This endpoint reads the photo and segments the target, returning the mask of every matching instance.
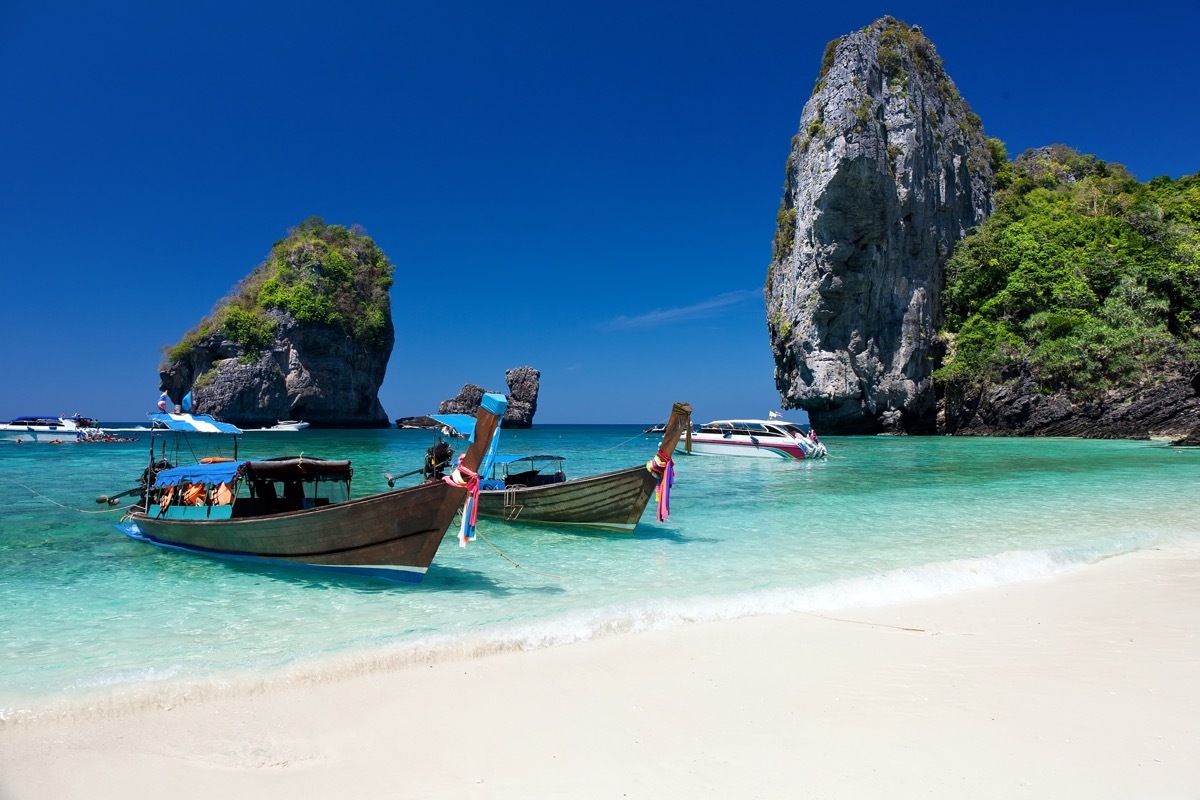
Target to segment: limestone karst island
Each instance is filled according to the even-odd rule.
[[[297,226],[273,246],[267,260],[231,290],[218,307],[170,348],[160,374],[162,387],[176,404],[190,391],[197,408],[204,413],[243,427],[271,426],[281,419],[303,419],[316,426],[347,428],[386,427],[391,426],[378,397],[394,342],[390,296],[394,267],[377,245],[360,229],[327,224],[315,216]]]
[[[778,390],[785,407],[804,409],[823,434],[918,433],[1131,437],[1185,435],[1200,423],[1200,178],[1138,182],[1123,167],[1055,145],[1024,153],[1010,163],[1002,143],[985,136],[983,123],[960,94],[921,28],[886,18],[829,43],[787,160],[785,185],[765,291],[767,324]]]
[[[288,237],[275,243],[268,258],[230,292],[211,313],[168,349],[160,374],[161,388],[176,405],[190,392],[196,409],[219,419],[249,428],[271,426],[284,419],[301,419],[317,427],[348,428],[390,427],[378,397],[395,340],[390,301],[394,265],[361,228],[327,224],[314,216],[289,231]],[[540,371],[525,365],[507,370],[508,404],[502,423],[505,428],[531,428],[537,405]],[[457,396],[442,402],[440,413],[476,413],[485,390],[476,384],[466,384]],[[405,428],[419,419],[404,417],[396,422]]]
[[[824,434],[968,434],[1178,438],[1200,430],[1200,179],[1196,176],[1138,182],[1125,168],[1056,144],[1030,150],[1010,161],[1003,142],[986,136],[983,122],[959,93],[931,42],[917,26],[888,17],[828,43],[789,153],[765,291],[767,340],[782,408],[803,409]],[[190,390],[203,412],[249,427],[299,417],[323,427],[384,427],[390,423],[377,397],[394,341],[389,292],[394,267],[366,233],[313,218],[296,227],[222,303],[169,350],[161,384],[175,402]],[[529,427],[537,401],[538,370],[521,366],[508,372],[510,407],[504,427]],[[484,390],[470,383],[442,408],[471,413]]]

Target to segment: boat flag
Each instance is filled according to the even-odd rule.
[[[773,411],[769,411],[768,418],[771,419],[782,418],[783,414]]]
[[[167,406],[169,401],[169,397],[166,391],[164,391],[157,402],[157,406],[160,412],[166,412]]]
[[[192,395],[190,391],[182,398],[181,406],[183,411],[187,413],[191,412],[193,406]]]

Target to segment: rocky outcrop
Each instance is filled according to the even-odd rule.
[[[361,228],[327,224],[314,216],[289,231],[288,237],[275,243],[267,259],[230,291],[217,307],[170,348],[160,371],[160,385],[177,405],[190,391],[195,410],[244,427],[270,426],[282,419],[301,419],[316,427],[386,427],[390,424],[377,397],[395,341],[389,290],[393,282],[393,265]]]
[[[919,30],[887,17],[829,44],[816,89],[804,108],[788,160],[773,257],[766,288],[767,323],[775,362],[775,381],[785,408],[803,408],[821,433],[934,432],[937,406],[932,381],[944,264],[955,243],[990,214],[993,168],[980,121],[958,94],[931,42]]]
[[[419,416],[405,417],[397,418],[395,421],[397,427],[403,429],[438,429],[442,425],[428,415],[421,415]]]
[[[439,403],[438,414],[464,414],[474,416],[480,408],[483,395],[487,392],[483,387],[473,384],[465,384],[456,396]]]
[[[1169,443],[1173,446],[1184,447],[1200,447],[1200,425],[1198,425],[1184,436],[1174,440]]]
[[[509,389],[508,396],[508,406],[503,419],[503,428],[531,428],[536,411],[540,380],[540,372],[528,366],[511,368],[506,371],[506,383]]]
[[[1161,383],[1132,390],[1114,391],[1097,400],[1079,402],[1061,394],[1044,394],[1031,371],[1025,366],[1014,379],[1000,384],[969,387],[951,387],[952,395],[943,398],[939,404],[939,429],[946,434],[1008,436],[1056,436],[1111,439],[1146,439],[1152,437],[1182,437],[1200,430],[1200,375],[1167,375]]]
[[[508,405],[502,420],[501,428],[517,429],[531,428],[536,411],[540,377],[540,372],[532,367],[524,366],[507,370],[506,375]],[[465,384],[456,396],[439,404],[439,414],[466,414],[474,416],[479,409],[485,389],[474,384]]]
[[[184,355],[168,364],[160,372],[161,386],[177,404],[190,389],[195,410],[246,428],[270,426],[283,419],[301,419],[316,427],[357,428],[389,427],[389,420],[377,397],[383,382],[394,339],[390,319],[383,344],[366,344],[356,341],[335,327],[313,323],[298,323],[289,312],[272,311],[267,314],[278,324],[270,347],[247,357],[246,348],[217,331],[198,338]]]

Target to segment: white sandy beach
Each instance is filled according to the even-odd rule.
[[[693,625],[671,631],[619,636],[578,645],[439,663],[239,697],[229,696],[78,721],[26,722],[0,728],[0,796],[3,800],[185,798],[763,798],[935,797],[940,798],[1198,798],[1200,786],[1200,550],[1165,548],[1115,558],[1064,576],[907,605],[814,615],[792,614]]]

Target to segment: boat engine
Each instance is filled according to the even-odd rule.
[[[454,454],[453,448],[447,443],[440,440],[427,450],[422,471],[423,476],[426,481],[439,480],[444,477],[446,469],[450,464]]]
[[[149,486],[153,484],[158,473],[164,470],[173,468],[173,464],[163,458],[154,462],[144,470],[138,480],[139,485],[143,491]]]

